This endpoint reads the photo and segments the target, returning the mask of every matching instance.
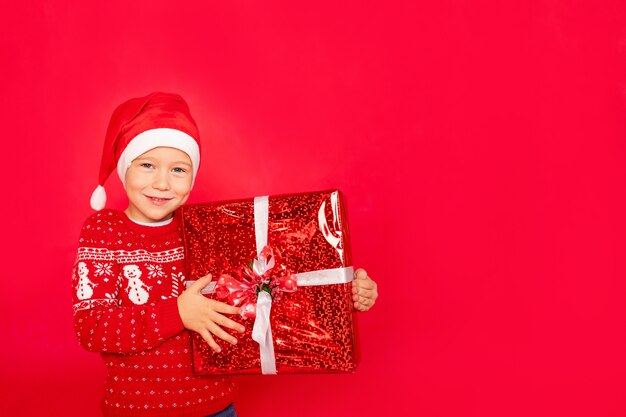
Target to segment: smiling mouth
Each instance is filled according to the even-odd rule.
[[[163,205],[173,199],[171,198],[165,198],[149,196],[146,196],[153,204],[158,205]]]

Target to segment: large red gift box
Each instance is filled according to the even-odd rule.
[[[207,296],[242,307],[243,314],[232,318],[245,326],[245,333],[230,332],[239,340],[236,346],[215,338],[222,349],[220,353],[214,352],[198,333],[192,333],[194,372],[201,374],[352,372],[356,366],[356,350],[351,293],[352,268],[347,220],[343,198],[338,190],[254,198],[250,199],[184,206],[181,211],[189,277],[196,279],[210,273],[215,278],[206,290]]]

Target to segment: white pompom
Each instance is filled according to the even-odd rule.
[[[98,187],[93,191],[90,201],[91,208],[97,211],[101,210],[105,207],[106,201],[106,193],[104,187],[98,184]]]

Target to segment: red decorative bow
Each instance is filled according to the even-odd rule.
[[[277,259],[271,247],[265,246],[257,258],[248,265],[243,265],[235,272],[236,278],[228,274],[221,274],[215,288],[217,298],[235,306],[241,306],[241,317],[246,318],[254,318],[256,314],[256,308],[257,296],[260,291],[267,291],[271,296],[273,301],[279,301],[283,292],[292,292],[297,290],[297,283],[295,274],[291,274],[289,270],[281,263],[276,269]]]

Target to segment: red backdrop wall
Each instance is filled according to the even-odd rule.
[[[97,416],[104,372],[99,356],[80,350],[72,330],[70,272],[80,227],[89,210],[88,199],[96,183],[102,143],[109,115],[120,101],[156,90],[178,92],[188,100],[203,135],[205,154],[192,202],[340,187],[348,197],[355,263],[366,268],[379,283],[380,299],[373,311],[359,316],[363,362],[355,375],[240,377],[237,404],[241,416],[350,416],[408,415],[431,416],[622,416],[626,414],[626,347],[625,176],[626,4],[622,1],[493,1],[383,2],[197,1],[51,2],[36,0],[0,5],[3,233],[0,365],[0,415]],[[124,208],[124,197],[116,177],[108,182],[111,207]]]

